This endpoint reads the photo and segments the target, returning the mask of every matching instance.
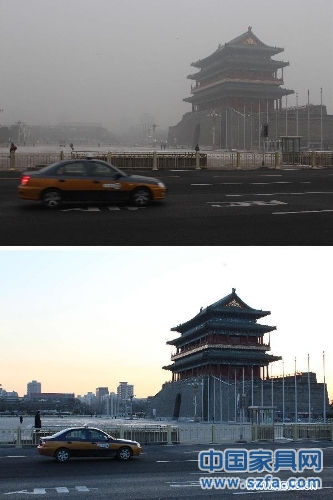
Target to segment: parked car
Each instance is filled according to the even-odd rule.
[[[167,189],[164,183],[155,178],[128,174],[105,161],[93,159],[78,159],[61,161],[45,167],[37,171],[28,171],[23,173],[18,188],[18,196],[22,199],[26,200],[41,201],[44,206],[51,209],[57,208],[64,202],[127,202],[139,207],[147,206],[151,201],[162,200],[166,198]]]
[[[112,456],[124,461],[128,460],[133,456],[137,456],[141,454],[142,449],[140,443],[130,440],[115,438],[103,431],[99,429],[87,426],[82,427],[72,427],[58,432],[53,435],[40,438],[40,443],[37,447],[38,453],[41,455],[55,458],[59,462],[66,462],[72,457],[108,457]]]

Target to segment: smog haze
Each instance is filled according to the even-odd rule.
[[[191,81],[185,77],[197,71],[190,64],[213,53],[218,47],[245,32],[250,25],[254,34],[265,44],[285,48],[273,58],[291,63],[284,70],[284,87],[297,91],[299,105],[307,104],[308,90],[311,104],[320,104],[321,95],[329,113],[333,113],[333,50],[332,35],[333,5],[331,0],[281,0],[277,2],[269,0],[207,0],[203,2],[196,0],[55,0],[12,0],[1,4],[1,60],[0,125],[9,125],[20,120],[30,125],[55,125],[61,122],[100,123],[115,133],[137,125],[144,114],[150,115],[162,130],[180,121],[184,113],[191,111],[191,106],[182,100],[190,95]],[[296,106],[295,94],[288,97],[288,106]]]

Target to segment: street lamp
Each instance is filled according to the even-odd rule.
[[[212,149],[215,150],[216,148],[216,120],[220,115],[219,116],[215,111],[215,110],[211,112],[213,113],[208,114],[207,116],[212,118],[213,122],[212,131]]]
[[[202,383],[197,381],[196,378],[193,382],[187,384],[192,387],[193,391],[193,395],[194,413],[194,421],[198,420],[197,419],[197,394],[199,386],[203,384]]]
[[[130,403],[130,419],[133,419],[133,399],[135,396],[136,395],[133,394],[129,395]]]

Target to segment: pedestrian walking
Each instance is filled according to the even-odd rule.
[[[20,424],[24,423],[23,422],[23,417],[22,414],[19,418],[20,420]]]

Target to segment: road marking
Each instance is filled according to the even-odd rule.
[[[5,493],[4,492],[5,495],[18,494],[42,495],[46,494],[55,490],[58,494],[65,494],[70,493],[70,490],[74,488],[60,487],[55,487],[53,488],[34,488],[33,491],[23,490]],[[80,492],[88,492],[93,490],[97,490],[99,488],[89,488],[85,486],[75,486],[75,491]]]
[[[61,209],[62,212],[73,211],[95,212],[99,212],[102,211],[100,207],[94,206],[88,206],[86,207],[76,207],[64,209]],[[123,209],[125,209],[129,211],[135,211],[137,210],[147,208],[145,207],[140,207],[126,206],[122,207],[116,206],[107,206],[104,208],[106,208],[110,211],[120,211]]]
[[[333,194],[333,191],[326,191],[328,192],[322,191],[312,191],[314,192],[308,191],[309,192],[304,191],[306,192],[289,192],[291,193],[285,192],[265,193],[251,193],[251,196],[277,196],[281,195],[284,196],[299,195],[320,194]],[[245,194],[225,194],[226,197],[234,197],[249,196],[249,192]]]
[[[282,184],[292,184],[292,182],[288,181],[276,181],[274,182],[264,182],[250,183],[250,185],[265,185]]]
[[[306,210],[302,211],[284,212],[274,212],[271,214],[276,215],[295,214],[303,214],[314,213],[333,212],[333,209],[324,209],[320,210]]]
[[[268,206],[283,205],[287,205],[288,203],[276,200],[272,200],[268,201],[246,201],[222,202],[207,202],[208,205],[209,203],[212,207],[216,208],[233,207],[240,207],[261,206]]]
[[[189,487],[200,487],[200,482],[198,481],[189,480],[181,482],[171,481],[166,481],[166,484],[169,484],[170,487],[180,488]]]

